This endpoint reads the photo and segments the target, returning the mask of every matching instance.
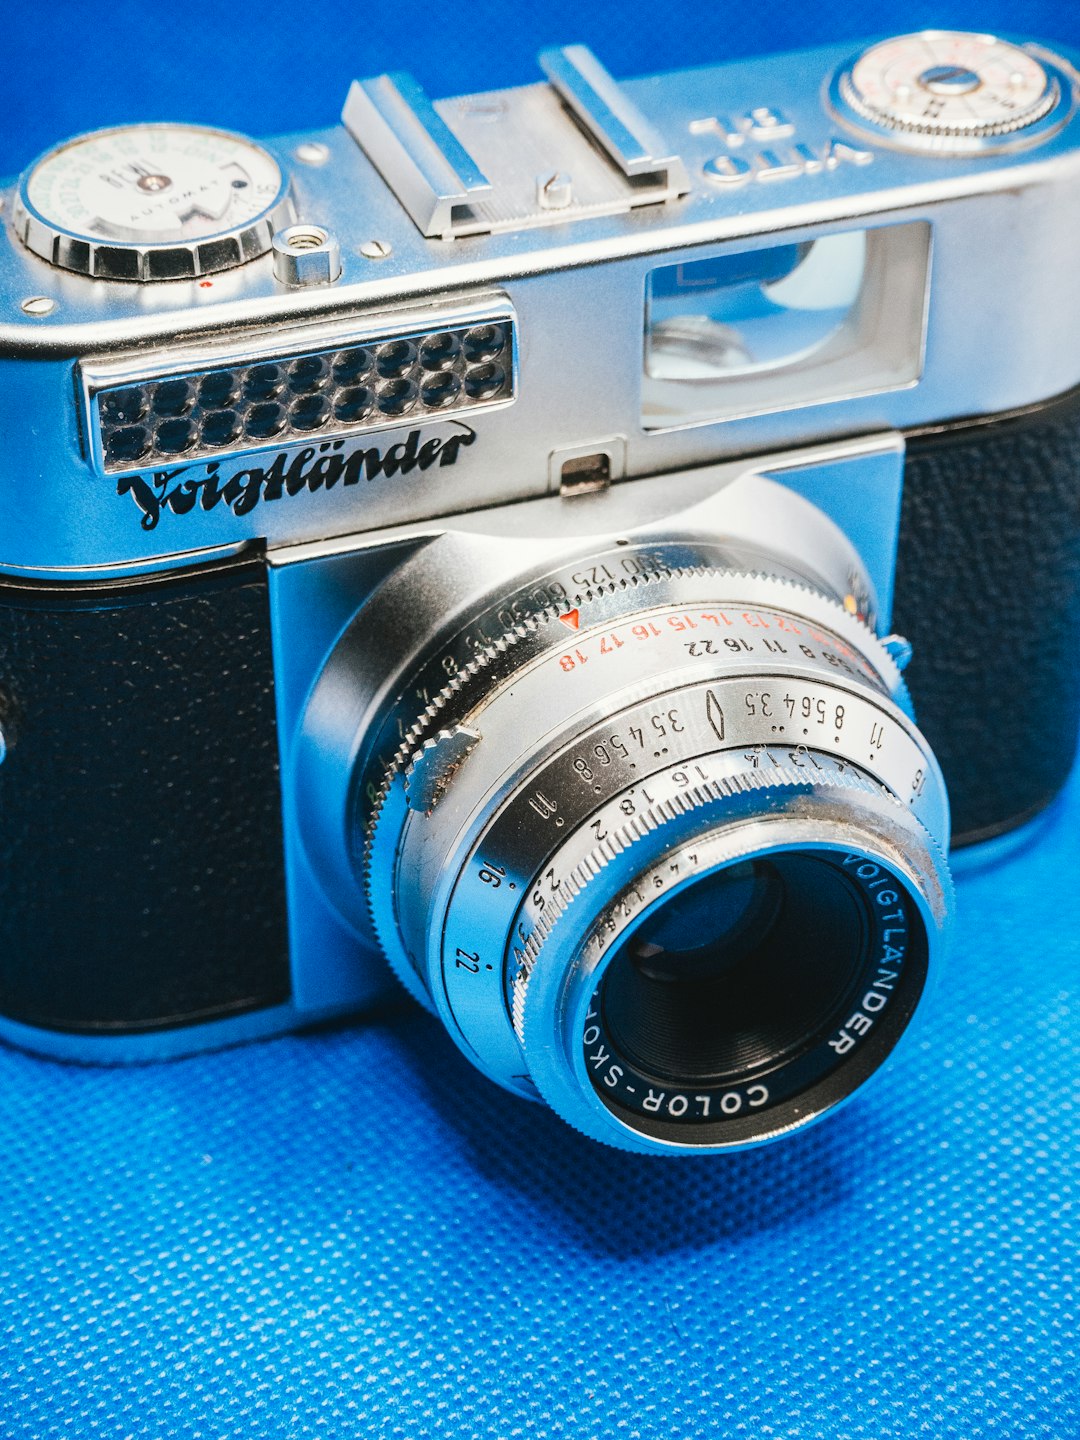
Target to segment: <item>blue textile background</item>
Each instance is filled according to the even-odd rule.
[[[872,1090],[825,1125],[768,1151],[723,1160],[670,1162],[625,1156],[585,1142],[546,1112],[499,1093],[470,1069],[435,1023],[406,1002],[362,1024],[160,1066],[113,1072],[57,1065],[0,1049],[0,1434],[7,1440],[77,1437],[509,1436],[864,1439],[1080,1436],[1077,1174],[1080,778],[1052,822],[1019,858],[961,879],[958,943],[919,1032]],[[261,133],[332,122],[351,76],[406,64],[437,94],[529,80],[539,44],[582,38],[620,75],[934,21],[1029,31],[1080,44],[1080,9],[1055,3],[906,3],[901,14],[875,0],[762,7],[540,3],[531,10],[478,0],[416,5],[144,4],[115,0],[107,7],[55,1],[5,14],[0,174],[77,129],[137,118],[201,120]]]
[[[350,80],[390,69],[411,69],[435,98],[540,79],[534,55],[545,44],[590,44],[615,76],[630,76],[931,25],[995,29],[1080,45],[1080,8],[1068,0],[856,0],[776,0],[771,4],[704,3],[700,0],[592,0],[535,0],[530,6],[499,0],[294,0],[228,0],[115,0],[95,5],[84,0],[52,0],[4,6],[0,128],[0,175],[15,173],[43,149],[80,130],[135,120],[176,119],[213,123],[256,135],[322,126],[337,120]]]

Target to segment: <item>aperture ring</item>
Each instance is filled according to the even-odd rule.
[[[555,926],[563,921],[567,911],[607,866],[668,825],[732,801],[749,797],[765,810],[776,792],[803,792],[824,787],[878,797],[887,792],[865,772],[835,757],[800,747],[774,747],[775,768],[734,769],[733,773],[710,776],[707,771],[748,764],[745,758],[727,750],[692,763],[691,769],[700,773],[690,788],[676,789],[664,785],[676,767],[650,777],[649,787],[661,796],[597,845],[589,846],[579,831],[557,854],[551,867],[561,879],[547,887],[547,895],[535,888],[523,901],[514,927],[516,968],[509,978],[512,1019],[520,1042],[524,1043],[524,1021],[529,985],[542,950]],[[619,931],[612,917],[620,902],[615,900],[591,928],[588,939],[600,951],[605,950],[604,930]],[[790,764],[783,764],[785,750]],[[894,796],[888,798],[900,809]],[[663,890],[662,881],[653,888]]]

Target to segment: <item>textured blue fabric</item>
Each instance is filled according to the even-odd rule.
[[[535,57],[542,45],[580,41],[592,47],[615,76],[631,76],[937,24],[1019,32],[1080,46],[1080,8],[1069,0],[905,0],[901,6],[878,0],[783,0],[770,4],[705,3],[701,0],[592,0],[540,0],[530,8],[500,0],[457,0],[344,3],[340,0],[232,0],[226,5],[204,0],[115,0],[95,6],[88,0],[25,1],[3,9],[3,63],[0,72],[0,175],[17,172],[38,152],[71,134],[109,124],[164,118],[212,123],[258,135],[334,124],[351,79],[391,69],[410,68],[435,98],[540,79]]]
[[[920,1029],[873,1087],[821,1126],[765,1151],[707,1161],[631,1157],[585,1141],[545,1110],[502,1094],[472,1070],[433,1020],[410,1006],[353,1028],[279,1040],[186,1061],[116,1072],[64,1066],[0,1050],[0,1435],[10,1440],[89,1436],[298,1436],[595,1437],[696,1440],[720,1436],[965,1440],[985,1435],[1066,1440],[1080,1433],[1077,1186],[1080,889],[1076,882],[1080,776],[1067,806],[1024,856],[961,881],[958,941]]]
[[[631,1158],[584,1141],[546,1112],[500,1093],[470,1069],[435,1023],[406,1003],[363,1024],[164,1065],[115,1072],[58,1065],[0,1049],[0,1434],[7,1440],[102,1437],[555,1437],[641,1440],[1046,1437],[1080,1436],[1077,1120],[1080,779],[1051,824],[1019,858],[962,879],[956,948],[919,1028],[876,1085],[826,1124],[770,1150],[716,1161]],[[550,0],[529,14],[481,1],[399,9],[325,3],[156,6],[113,0],[108,9],[55,1],[6,14],[0,173],[19,169],[36,150],[81,127],[166,115],[264,132],[332,122],[350,75],[408,63],[435,94],[529,79],[540,43],[582,38],[620,75],[897,26],[897,12],[877,2],[739,8],[682,2],[648,10]],[[905,5],[901,23],[951,22],[1037,31],[1080,44],[1080,13],[1073,6],[959,3]]]

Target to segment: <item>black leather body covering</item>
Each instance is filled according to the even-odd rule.
[[[219,1017],[282,1002],[289,994],[280,793],[266,568],[258,559],[122,582],[51,586],[0,579],[0,719],[9,749],[0,771],[0,1014],[30,1025],[69,1031],[142,1031]]]
[[[916,648],[907,674],[919,723],[942,764],[952,804],[954,846],[990,839],[1031,819],[1057,795],[1074,764],[1080,720],[1080,390],[1025,412],[948,425],[908,437],[894,623]]]

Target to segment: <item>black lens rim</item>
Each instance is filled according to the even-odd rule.
[[[865,897],[870,925],[865,960],[830,1012],[829,1020],[812,1044],[778,1066],[751,1072],[739,1084],[718,1087],[694,1086],[694,1099],[709,1094],[709,1106],[689,1104],[681,1114],[670,1110],[676,1096],[688,1096],[688,1091],[664,1081],[664,1098],[652,1114],[639,1101],[644,1086],[655,1099],[658,1080],[635,1070],[620,1053],[604,1026],[602,992],[608,965],[598,980],[578,1042],[593,1089],[605,1108],[626,1127],[651,1139],[689,1149],[754,1143],[803,1125],[848,1099],[881,1065],[904,1033],[924,992],[929,967],[930,941],[926,923],[910,882],[876,855],[834,852],[827,847],[793,847],[863,872],[858,878]],[[878,969],[891,974],[897,975],[889,984],[886,1004],[871,1014],[850,1003],[870,995]],[[861,1034],[847,1028],[856,1013],[871,1020],[869,1028]],[[722,1098],[738,1093],[742,1103],[727,1114],[721,1108]],[[768,1101],[751,1105],[751,1089],[764,1083]],[[898,901],[883,908],[873,897],[895,893]],[[903,954],[899,964],[884,959],[902,941]],[[845,1033],[853,1043],[841,1053],[831,1049],[831,1040],[842,1044]],[[601,1067],[589,1062],[602,1050],[607,1054]],[[613,1086],[609,1076],[621,1066],[623,1073]]]

